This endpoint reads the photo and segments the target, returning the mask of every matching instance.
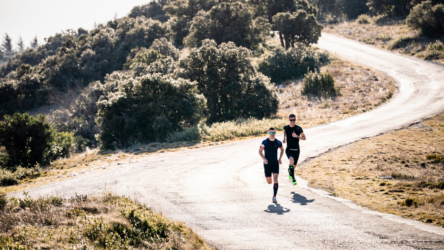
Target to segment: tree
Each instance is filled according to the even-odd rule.
[[[267,77],[257,72],[250,61],[251,53],[249,49],[242,47],[237,47],[233,42],[223,43],[219,45],[213,40],[203,40],[201,47],[192,49],[190,54],[184,59],[180,60],[180,70],[179,76],[197,82],[199,90],[207,98],[208,122],[216,122],[230,120],[242,117],[246,118],[250,117],[261,118],[267,117],[277,112],[279,102],[276,90]]]
[[[408,26],[414,29],[419,29],[423,35],[432,37],[444,35],[444,4],[439,4],[432,6],[432,1],[425,1],[420,4],[416,5],[410,13],[406,20]]]
[[[163,8],[167,15],[171,17],[169,21],[171,32],[172,30],[172,41],[174,41],[175,45],[179,46],[183,46],[183,40],[189,33],[190,23],[199,11],[208,11],[219,2],[216,0],[175,0],[170,3]]]
[[[4,116],[4,121],[0,123],[0,144],[4,146],[9,156],[9,166],[13,167],[17,166],[28,167],[34,167],[37,163],[42,164],[48,163],[45,153],[48,148],[50,148],[53,137],[52,131],[50,125],[46,120],[44,116],[40,115],[33,117],[27,114],[22,114],[16,113],[11,117],[7,115]]]
[[[38,47],[39,43],[38,45],[38,41],[37,36],[31,41],[30,45],[32,49],[33,47],[34,49]]]
[[[12,41],[12,40],[7,33],[5,33],[4,40],[1,47],[6,53],[11,53],[13,48]]]
[[[284,12],[294,12],[298,10],[304,10],[308,13],[317,16],[317,9],[307,0],[252,0],[249,4],[251,5],[257,16],[263,17],[267,17],[269,22],[272,23],[274,16],[279,13]]]
[[[139,16],[143,16],[164,22],[168,21],[169,17],[163,9],[163,7],[171,3],[171,1],[169,0],[160,0],[156,1],[152,1],[145,5],[139,6],[134,7],[131,11],[129,15],[129,17],[130,17],[134,18]]]
[[[339,13],[345,13],[349,19],[350,17],[351,19],[356,18],[360,15],[368,12],[369,11],[369,7],[367,5],[367,0],[336,0],[336,11]]]
[[[19,38],[18,44],[17,42],[18,49],[21,53],[25,48],[24,49],[24,45],[21,35]]]
[[[214,39],[218,44],[231,41],[235,43],[238,46],[243,46],[248,48],[252,48],[265,40],[264,39],[269,32],[269,26],[264,18],[259,17],[255,20],[247,5],[240,2],[224,2],[213,7],[208,13],[201,11],[195,16],[191,24],[190,32],[189,36],[185,39],[188,46],[199,46],[204,39]]]
[[[409,13],[411,6],[411,0],[368,0],[367,5],[371,11],[377,14],[383,14],[399,16],[407,16]]]
[[[118,91],[102,96],[98,103],[98,122],[103,126],[99,138],[102,148],[126,147],[132,142],[138,141],[143,142],[156,141],[166,139],[168,133],[181,130],[184,128],[196,125],[200,121],[203,110],[205,106],[205,98],[199,94],[195,83],[181,78],[175,79],[164,77],[159,74],[154,74],[124,81],[118,83]]]
[[[162,37],[162,38],[154,40],[150,48],[150,49],[158,51],[161,54],[166,57],[171,57],[175,60],[178,60],[180,55],[180,53],[178,49],[174,47],[175,46],[166,39],[167,38]]]
[[[286,48],[294,47],[295,42],[300,42],[305,44],[316,43],[321,35],[322,25],[318,24],[314,15],[313,14],[309,14],[304,10],[299,10],[293,14],[289,12],[279,13],[273,17],[272,31],[273,30],[279,31],[279,36],[282,46]]]

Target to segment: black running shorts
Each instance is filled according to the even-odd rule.
[[[293,157],[294,161],[294,165],[296,165],[298,162],[299,157],[300,153],[300,149],[299,148],[295,149],[291,149],[287,147],[285,152],[286,154],[288,159],[290,159],[290,157]]]
[[[274,173],[279,174],[279,163],[270,163],[270,162],[267,164],[264,163],[264,168],[265,176],[267,177],[271,177],[273,172]]]

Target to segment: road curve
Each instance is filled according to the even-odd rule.
[[[300,186],[291,186],[285,174],[288,161],[284,161],[281,173],[277,205],[271,204],[272,186],[266,184],[261,161],[257,152],[262,138],[236,143],[148,156],[104,172],[87,174],[57,183],[28,190],[32,196],[56,194],[69,197],[75,193],[90,194],[112,190],[118,194],[131,196],[173,219],[181,220],[196,230],[210,244],[219,249],[416,249],[420,248],[444,249],[444,229],[386,214],[370,211],[358,206],[347,200],[332,197],[322,191],[309,188],[304,180],[299,180]],[[307,141],[301,142],[302,151],[301,161],[320,154],[330,149],[408,125],[433,116],[444,111],[444,67],[393,53],[350,40],[323,33],[318,46],[345,59],[381,71],[397,81],[397,92],[391,100],[373,111],[332,123],[306,129]]]

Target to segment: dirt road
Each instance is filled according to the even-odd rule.
[[[299,179],[299,186],[291,186],[286,173],[287,160],[282,164],[277,205],[271,203],[272,186],[266,184],[261,160],[257,154],[262,137],[252,140],[179,152],[161,154],[144,158],[101,173],[86,174],[57,183],[29,190],[32,196],[54,194],[70,196],[75,193],[90,194],[111,190],[119,194],[128,195],[148,204],[155,210],[192,226],[210,244],[219,249],[416,249],[421,248],[444,249],[444,229],[390,215],[370,211],[355,205],[349,201],[333,197],[322,191],[310,189],[304,181]],[[405,126],[435,115],[444,111],[444,67],[396,54],[363,44],[324,33],[318,46],[343,58],[383,72],[397,81],[396,95],[387,103],[375,110],[333,123],[306,129],[307,140],[301,143],[301,160],[321,154],[329,149]],[[277,137],[282,140],[282,134]]]

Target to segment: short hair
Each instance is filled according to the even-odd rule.
[[[294,117],[295,119],[296,117],[296,115],[294,114],[290,114],[289,117],[290,118]]]
[[[270,127],[269,130],[270,131],[271,130],[275,130],[275,128],[274,127]]]

